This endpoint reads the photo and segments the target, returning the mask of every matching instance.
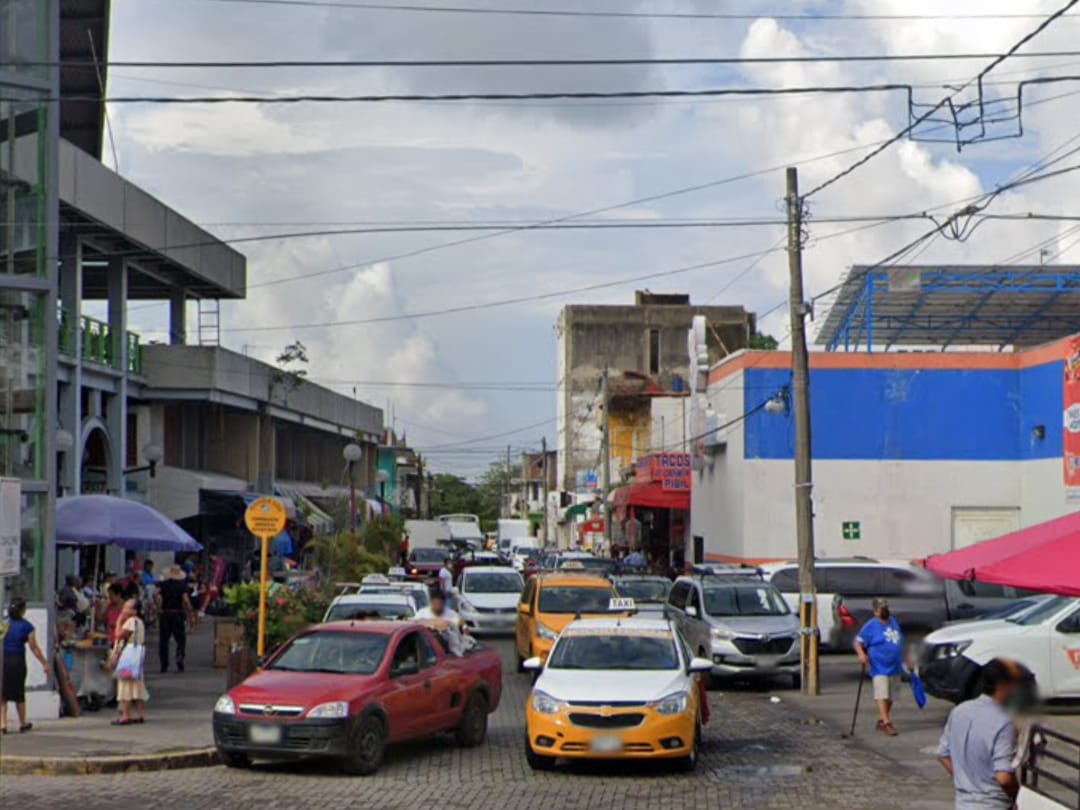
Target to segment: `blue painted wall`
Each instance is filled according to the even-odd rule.
[[[1021,370],[963,370],[819,369],[811,371],[811,410],[813,451],[815,459],[930,460],[1024,460],[1062,456],[1063,369],[1060,361]],[[795,435],[791,413],[776,415],[761,410],[745,420],[744,453],[747,459],[792,459]],[[790,370],[750,369],[744,372],[744,406],[748,411],[790,382]],[[1032,428],[1044,424],[1047,436],[1042,440],[1032,439]]]

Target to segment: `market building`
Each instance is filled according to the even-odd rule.
[[[817,555],[914,559],[963,546],[1074,511],[1080,504],[1080,384],[1074,383],[1080,364],[1080,339],[1067,336],[1080,328],[1080,267],[944,267],[853,269],[817,339],[822,345],[853,350],[810,352],[814,524]],[[695,444],[691,534],[705,557],[713,560],[756,561],[793,558],[796,550],[794,509],[792,505],[794,430],[791,409],[791,358],[788,352],[743,351],[712,365],[708,371],[707,422],[715,428]]]

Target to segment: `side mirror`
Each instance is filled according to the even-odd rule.
[[[711,661],[704,658],[694,657],[689,661],[688,671],[691,673],[706,673],[711,672],[713,665]]]
[[[518,613],[525,615],[531,615],[531,606],[527,603],[519,603],[518,608]]]
[[[523,661],[522,668],[527,671],[540,671],[543,667],[543,660],[538,656],[534,656]]]
[[[684,609],[686,615],[692,617],[697,617],[698,612],[695,606],[687,605]]]

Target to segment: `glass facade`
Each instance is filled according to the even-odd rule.
[[[7,583],[9,591],[37,602],[45,600],[52,589],[50,543],[51,509],[54,495],[53,448],[55,430],[48,417],[55,410],[56,319],[55,306],[56,244],[55,158],[57,150],[55,113],[56,71],[50,68],[56,0],[0,0],[0,477],[19,478],[23,484],[20,574]]]

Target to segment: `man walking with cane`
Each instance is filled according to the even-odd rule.
[[[877,730],[894,737],[899,733],[891,721],[891,711],[896,688],[904,669],[904,648],[903,635],[898,622],[890,613],[888,602],[883,598],[875,598],[872,603],[874,615],[860,631],[854,643],[854,647],[864,671],[868,669],[872,680],[874,698],[879,712]]]

